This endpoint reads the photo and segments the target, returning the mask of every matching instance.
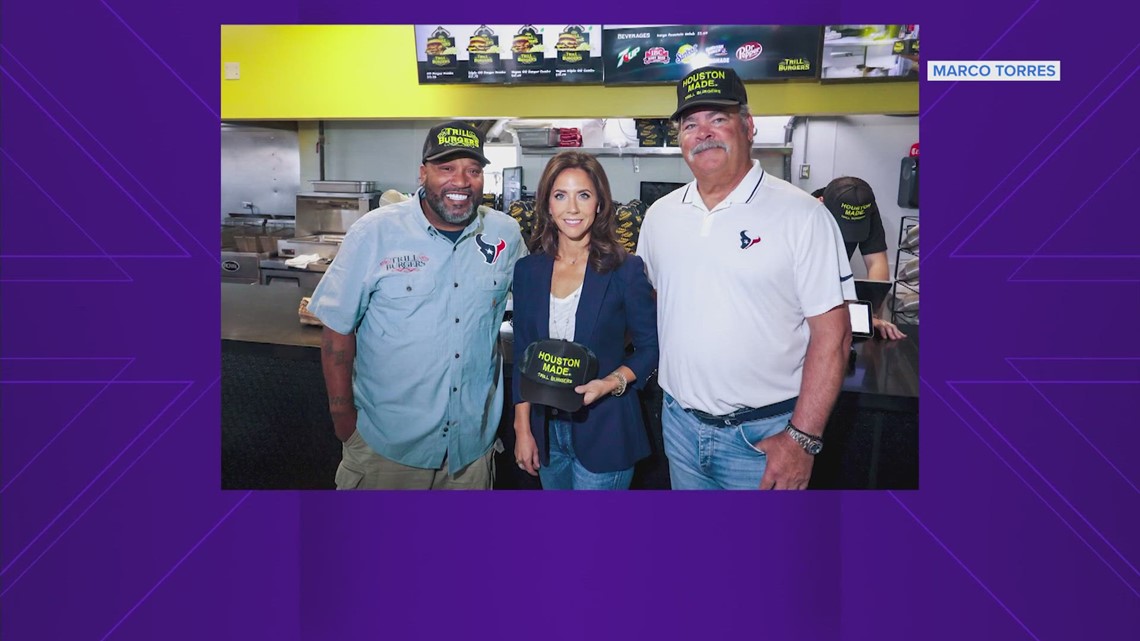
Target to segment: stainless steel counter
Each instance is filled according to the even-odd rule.
[[[222,340],[255,345],[300,348],[320,348],[321,328],[300,324],[297,311],[301,297],[312,294],[312,288],[297,287],[242,285],[222,283]],[[841,388],[843,395],[857,395],[859,406],[897,411],[917,412],[919,384],[918,372],[919,330],[918,326],[899,326],[908,337],[902,341],[870,340],[856,345],[854,367],[848,371]],[[510,367],[513,346],[507,336],[502,342],[506,366]],[[319,350],[313,350],[312,358],[319,358]]]
[[[340,445],[331,437],[331,424],[326,419],[320,365],[321,328],[300,324],[298,314],[300,299],[312,290],[294,287],[222,284],[222,340],[223,362],[223,399],[230,399],[230,432],[242,425],[256,423],[262,431],[289,445],[289,452],[319,451],[332,462],[308,466],[296,463],[305,470],[292,472],[297,478],[332,479]],[[816,463],[811,488],[877,488],[908,489],[917,487],[918,327],[900,327],[909,337],[902,341],[870,341],[857,345],[855,363],[844,379],[840,398],[826,432],[828,444]],[[310,487],[292,476],[278,481],[268,472],[255,474],[246,454],[233,454],[227,460],[231,468],[245,475],[225,487]],[[303,446],[294,443],[300,433],[326,439],[328,453],[306,440]],[[251,389],[263,405],[280,414],[266,419],[250,402]],[[647,419],[655,443],[660,440],[659,414],[650,410]],[[294,431],[281,431],[281,422],[296,416],[306,417]],[[502,433],[510,437],[511,407],[508,401],[503,420]],[[263,462],[266,469],[278,470],[280,457]],[[660,391],[647,402],[660,408]],[[505,338],[502,346],[509,359],[512,344]],[[667,481],[657,480],[645,487],[667,487]],[[301,398],[294,389],[298,388],[316,396]],[[283,371],[294,377],[283,383]]]
[[[280,353],[289,353],[297,357],[318,359],[322,328],[314,326],[302,325],[299,320],[298,311],[301,298],[312,294],[312,289],[277,286],[246,285],[222,283],[222,333],[223,349],[229,348]]]

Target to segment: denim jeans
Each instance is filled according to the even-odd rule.
[[[552,420],[549,424],[549,464],[538,469],[543,488],[548,490],[571,489],[600,490],[619,490],[628,489],[632,480],[633,468],[614,472],[595,473],[588,470],[582,465],[573,451],[572,438],[573,425],[568,421]]]
[[[765,419],[747,422],[734,427],[709,425],[687,412],[666,392],[663,401],[662,421],[665,449],[669,462],[672,489],[758,489],[766,467],[766,456],[752,445],[769,436],[779,433],[787,424],[791,416],[791,412]]]

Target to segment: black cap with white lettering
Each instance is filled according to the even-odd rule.
[[[746,105],[748,101],[746,90],[742,81],[732,68],[711,66],[697,69],[686,75],[677,85],[677,94],[678,102],[676,110],[671,117],[671,121],[679,119],[683,112],[693,107],[706,105],[723,106]]]
[[[579,343],[556,339],[537,340],[527,347],[519,367],[521,373],[520,390],[522,399],[528,402],[544,405],[570,412],[576,411],[583,406],[583,395],[576,392],[574,388],[597,378],[598,364],[597,359],[590,349]]]

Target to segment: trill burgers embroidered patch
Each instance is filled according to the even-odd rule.
[[[527,347],[520,365],[521,378],[520,389],[523,401],[544,405],[570,412],[576,411],[583,406],[583,395],[576,393],[574,388],[597,378],[598,365],[596,357],[589,348],[576,342],[554,339],[545,339],[534,342]]]

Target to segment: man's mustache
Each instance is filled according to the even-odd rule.
[[[690,152],[690,158],[698,154],[711,149],[720,149],[728,151],[728,145],[720,140],[711,139],[700,143],[693,148]]]

